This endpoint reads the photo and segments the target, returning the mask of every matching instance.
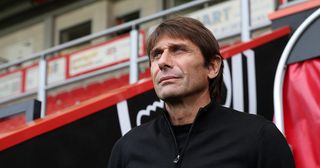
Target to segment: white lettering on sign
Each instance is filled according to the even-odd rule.
[[[141,110],[137,113],[136,122],[137,126],[141,125],[141,120],[143,116],[150,116],[150,112],[152,111],[155,112],[156,110],[156,108],[164,108],[164,102],[161,100],[153,102],[153,104],[152,105],[148,105],[146,108],[146,109]]]
[[[233,82],[232,86],[233,94],[233,108],[236,110],[243,112],[244,110],[244,95],[243,78],[242,59],[242,54],[240,53],[233,56],[231,57],[232,69],[232,76]]]
[[[220,3],[211,7],[189,14],[190,17],[200,20],[206,27],[214,33],[217,39],[221,39],[223,38],[232,36],[240,33],[241,29],[241,19],[240,0],[231,0],[226,2]],[[271,23],[268,18],[268,14],[274,11],[275,5],[274,1],[266,0],[250,0],[251,9],[251,27],[256,28],[267,25]]]
[[[57,58],[53,60],[48,61],[48,64],[47,69],[48,67],[47,74],[47,83],[49,84],[53,84],[51,83],[62,81],[66,79],[66,58],[64,57],[60,57],[62,58]],[[38,87],[39,81],[38,77],[39,75],[39,67],[40,66],[36,65],[26,70],[26,91],[28,91],[36,89]]]
[[[119,39],[108,42],[104,44],[81,51],[70,55],[70,63],[69,65],[70,69],[69,74],[70,72],[70,76],[78,75],[99,68],[128,59],[129,59],[130,55],[131,46],[130,43],[130,36],[126,36]],[[142,55],[144,53],[143,44],[143,35],[141,32],[139,35],[139,55]]]
[[[231,74],[228,62],[226,61],[228,60],[223,60],[224,64],[223,73],[223,80],[224,84],[226,87],[226,99],[224,104],[222,105],[226,107],[231,107],[232,93],[232,83]]]
[[[255,54],[253,50],[250,49],[243,52],[244,56],[246,56],[247,60],[247,65],[248,87],[249,106],[249,113],[253,114],[257,114],[257,104],[256,87],[256,78],[255,61]]]
[[[122,101],[118,103],[117,104],[117,111],[119,119],[119,123],[122,135],[122,136],[126,134],[127,132],[131,130],[132,127],[131,126],[130,118],[129,114],[128,105],[126,100]]]
[[[225,59],[224,61],[223,78],[224,84],[226,87],[226,98],[224,106],[231,107],[239,111],[244,111],[245,104],[244,103],[245,94],[249,95],[248,96],[248,112],[252,114],[257,114],[256,79],[255,58],[255,54],[253,50],[249,49],[242,52],[231,57],[231,71],[228,63]],[[244,54],[247,64],[247,70],[243,70],[243,60],[242,58]],[[248,93],[244,93],[244,83],[247,83]],[[244,81],[244,72],[247,72],[247,81]],[[232,99],[232,104],[230,103]]]
[[[53,59],[55,60],[50,60],[48,63],[48,68],[47,72],[48,76],[48,82],[49,84],[65,80],[66,78],[66,58],[64,57],[60,57],[62,58]]]
[[[34,90],[35,89],[38,87],[39,79],[39,72],[38,72],[39,70],[38,65],[27,69],[26,72],[26,81],[25,85],[26,91]]]
[[[10,96],[17,94],[20,94],[22,89],[22,71],[17,71],[19,72],[12,73],[1,77],[0,88],[0,98],[2,98]]]

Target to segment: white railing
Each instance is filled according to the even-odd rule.
[[[318,9],[314,12],[304,21],[301,24],[294,33],[291,37],[286,46],[280,58],[276,72],[275,76],[274,87],[274,91],[273,95],[274,95],[273,99],[274,103],[274,121],[279,130],[280,130],[283,134],[285,130],[284,126],[283,107],[283,95],[282,97],[283,91],[283,85],[285,74],[287,67],[287,61],[288,57],[292,50],[292,49],[298,40],[304,32],[308,27],[310,25],[318,18],[320,17],[320,9]]]
[[[138,79],[138,63],[147,60],[147,56],[142,57],[138,58],[138,46],[139,34],[137,29],[138,25],[163,17],[167,15],[175,13],[193,7],[205,4],[213,0],[197,0],[179,6],[162,11],[152,15],[128,22],[87,36],[56,46],[34,54],[21,60],[1,65],[0,66],[0,70],[4,69],[32,60],[36,59],[40,59],[39,64],[39,82],[37,91],[31,91],[4,99],[0,99],[0,103],[8,102],[13,100],[31,95],[37,93],[37,99],[42,102],[41,111],[41,117],[45,117],[46,103],[46,90],[62,86],[82,80],[90,78],[104,73],[111,72],[124,67],[130,67],[130,71],[129,78],[130,83],[135,83]],[[88,74],[66,80],[57,84],[47,85],[47,56],[59,51],[75,46],[82,43],[123,30],[131,27],[130,37],[131,41],[131,48],[130,63],[123,63],[104,69]]]

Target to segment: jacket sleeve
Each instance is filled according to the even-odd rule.
[[[121,144],[122,144],[120,140],[121,140],[121,139],[117,141],[113,147],[108,163],[108,168],[125,168],[124,164],[124,160]]]
[[[258,156],[257,167],[260,168],[293,168],[295,167],[295,165],[292,153],[288,144],[285,138],[282,134],[273,123],[269,123],[265,125],[264,125],[262,129],[260,130],[258,144]]]

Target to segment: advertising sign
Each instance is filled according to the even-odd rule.
[[[64,57],[58,57],[60,58],[55,58],[51,60],[48,61],[47,70],[47,83],[49,84],[53,84],[51,83],[62,81],[66,79],[66,58]],[[33,90],[31,89],[36,89],[38,86],[39,80],[38,82],[39,74],[39,69],[38,65],[34,65],[34,66],[27,68],[26,69],[26,79],[25,83],[26,91]]]
[[[29,91],[37,88],[38,86],[39,80],[38,82],[39,78],[38,80],[39,72],[38,72],[39,70],[38,65],[37,65],[26,69],[26,80],[25,87],[26,91]]]
[[[48,64],[48,68],[47,72],[48,76],[48,81],[47,81],[49,84],[65,80],[66,78],[66,58],[64,57],[60,57],[52,60],[49,60]]]
[[[213,32],[217,39],[220,39],[238,34],[240,33],[241,29],[241,19],[240,0],[232,0],[225,2],[212,6],[199,11],[188,14],[188,16],[199,20],[210,30]],[[265,0],[250,0],[251,18],[251,28],[255,28],[271,24],[270,20],[268,18],[268,14],[274,11],[275,5],[275,1]]]
[[[79,75],[109,66],[129,59],[131,53],[130,44],[130,38],[129,34],[127,34],[89,48],[75,52],[70,55],[63,56],[54,58],[48,60],[47,71],[47,84],[51,84],[53,83],[62,81],[69,77],[73,77]],[[4,75],[0,76],[0,98],[10,95],[15,94],[19,94],[22,90],[22,86],[24,85],[26,91],[34,90],[38,87],[39,69],[37,64],[22,69],[21,72],[8,75]],[[139,55],[142,56],[145,54],[144,41],[144,33],[140,31],[139,36]],[[25,81],[22,80],[22,71],[25,71],[26,75]],[[67,59],[69,59],[69,63],[67,66]],[[69,69],[66,67],[69,66]]]
[[[0,77],[1,78],[0,87],[0,98],[4,98],[5,97],[10,96],[21,93],[22,87],[22,71],[16,71],[18,72],[11,73]]]
[[[107,42],[81,51],[76,52],[70,55],[69,60],[70,58],[69,65],[69,75],[72,76],[78,75],[84,73],[91,71],[110,65],[129,59],[131,53],[130,36],[126,35]],[[139,38],[139,55],[144,55],[144,50],[143,35],[140,31]]]

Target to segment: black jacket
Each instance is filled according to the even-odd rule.
[[[227,108],[218,105],[213,102],[199,111],[197,116],[190,129],[185,147],[180,154],[178,151],[176,139],[166,115],[162,115],[157,119],[133,129],[117,141],[113,149],[109,162],[108,168],[173,168],[177,167],[186,168],[294,168],[294,163],[293,158],[289,147],[285,139],[272,122],[258,116],[240,112]]]

